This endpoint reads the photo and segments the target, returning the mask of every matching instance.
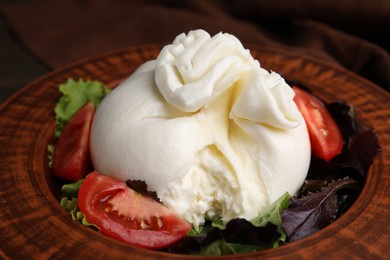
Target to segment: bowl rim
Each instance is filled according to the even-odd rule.
[[[389,145],[390,131],[390,124],[386,124],[389,126],[381,128],[381,134],[378,139],[382,150],[376,158],[367,175],[366,182],[359,196],[349,210],[335,222],[325,228],[310,236],[275,249],[269,249],[264,251],[248,254],[239,255],[243,257],[264,256],[269,256],[278,257],[287,254],[293,254],[298,248],[303,246],[307,247],[314,246],[322,241],[324,236],[330,236],[335,233],[340,233],[340,228],[348,228],[357,216],[362,216],[366,218],[372,219],[372,216],[368,216],[366,211],[370,206],[374,200],[379,198],[371,191],[376,191],[380,190],[383,193],[380,202],[375,205],[375,208],[383,207],[383,214],[390,215],[389,202],[389,196],[385,192],[388,187],[390,147]],[[129,47],[102,53],[85,58],[60,68],[40,77],[15,93],[0,105],[0,118],[21,98],[32,89],[51,78],[55,78],[62,73],[66,73],[86,64],[110,57],[120,56],[124,53],[145,52],[152,50],[155,52],[161,48],[164,44],[159,43]],[[364,78],[330,62],[317,58],[305,53],[297,53],[290,50],[277,47],[267,46],[262,46],[255,44],[248,44],[246,47],[253,51],[258,51],[283,58],[287,58],[304,61],[312,64],[316,64],[323,68],[336,71],[346,77],[360,83],[370,90],[375,92],[375,96],[382,96],[382,99],[390,101],[390,96],[388,92]],[[371,253],[369,249],[371,245],[361,240],[355,240],[349,250],[350,253],[354,250],[359,253],[358,247],[365,247],[365,252]],[[57,217],[61,218],[68,217],[64,212],[58,212],[62,209],[57,200],[57,205],[51,208],[52,210],[56,208],[55,213]],[[96,236],[95,231],[77,227],[73,227],[78,231],[86,235]],[[150,256],[150,250],[136,248],[132,248],[130,252],[140,252],[144,255]],[[390,253],[384,242],[375,247],[380,252]],[[170,253],[159,252],[157,253],[153,251],[157,257],[173,257]],[[110,244],[114,244],[123,249],[130,247],[117,241],[111,241]],[[29,180],[35,182],[36,187],[43,187],[39,182],[43,179],[35,179],[30,176]],[[46,198],[46,202],[51,202],[55,201],[55,197],[50,195]],[[32,150],[42,152],[43,146],[35,146]],[[390,111],[390,102],[383,104],[385,110]],[[68,219],[62,219],[65,223],[77,226]],[[381,117],[388,121],[390,112]],[[45,130],[49,130],[53,128],[53,124],[46,126]],[[98,237],[106,242],[112,239],[104,237]],[[352,235],[344,232],[342,236],[347,238]],[[390,231],[389,225],[381,230],[383,230]],[[36,174],[29,172],[32,176],[36,177]],[[370,117],[362,119],[370,121]],[[192,256],[185,256],[185,258],[192,258]],[[383,237],[388,239],[388,235]],[[123,252],[128,252],[127,248]],[[368,197],[367,198],[367,194],[372,194]],[[43,137],[48,138],[44,134]]]

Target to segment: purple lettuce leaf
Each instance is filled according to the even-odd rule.
[[[309,192],[308,194],[300,198],[296,197],[291,199],[289,207],[282,212],[282,225],[287,235],[289,242],[299,240],[312,234],[323,228],[333,222],[339,216],[340,205],[344,208],[348,201],[353,201],[360,190],[357,180],[347,178],[339,180],[330,183],[319,191],[314,193]]]

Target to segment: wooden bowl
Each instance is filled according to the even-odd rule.
[[[59,95],[57,87],[69,78],[77,79],[81,78],[101,81],[109,85],[115,85],[127,77],[140,64],[157,56],[162,45],[147,45],[119,50],[92,57],[55,71],[37,80],[24,88],[0,106],[0,138],[1,142],[0,165],[0,257],[13,259],[28,258],[107,258],[190,259],[199,257],[171,254],[136,248],[114,240],[74,222],[58,202],[58,184],[52,177],[47,165],[47,145],[52,139],[55,126],[53,110]],[[350,209],[340,218],[332,224],[311,236],[278,248],[250,254],[241,255],[242,258],[265,258],[269,259],[302,258],[335,258],[374,259],[390,257],[390,248],[388,244],[390,240],[390,185],[390,95],[382,89],[366,80],[337,66],[303,54],[292,53],[287,50],[250,45],[254,57],[259,59],[263,67],[276,71],[289,79],[297,79],[314,90],[315,94],[327,101],[344,100],[353,105],[364,124],[372,125],[379,137],[379,143],[382,149],[370,169],[362,192]],[[236,255],[217,258],[236,258]]]

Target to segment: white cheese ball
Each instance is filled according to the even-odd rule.
[[[215,216],[220,217],[226,222],[237,217],[251,219],[259,215],[263,210],[286,192],[292,195],[298,191],[306,176],[310,162],[311,148],[306,125],[293,100],[294,92],[277,73],[265,71],[234,36],[220,33],[213,37],[200,29],[178,36],[173,43],[164,47],[157,59],[144,64],[105,98],[97,109],[91,129],[91,154],[94,167],[99,172],[123,180],[144,180],[151,191],[156,191],[163,204],[175,210],[196,226]]]

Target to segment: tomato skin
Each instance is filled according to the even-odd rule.
[[[86,217],[87,221],[99,227],[102,233],[113,238],[134,246],[152,249],[158,249],[168,247],[186,235],[191,228],[191,224],[169,209],[157,202],[132,190],[123,182],[99,173],[95,172],[88,175],[80,187],[78,198],[78,205],[80,209]]]
[[[85,177],[89,170],[90,159],[89,158],[89,140],[91,124],[95,113],[96,108],[93,102],[88,102],[77,111],[69,121],[63,130],[56,144],[54,152],[52,169],[54,175],[71,181],[76,181]]]
[[[341,132],[338,126],[326,108],[322,101],[305,91],[295,86],[293,88],[295,94],[294,100],[305,120],[309,134],[313,153],[318,157],[328,161],[332,159],[335,156],[341,153],[343,146],[343,140]]]

